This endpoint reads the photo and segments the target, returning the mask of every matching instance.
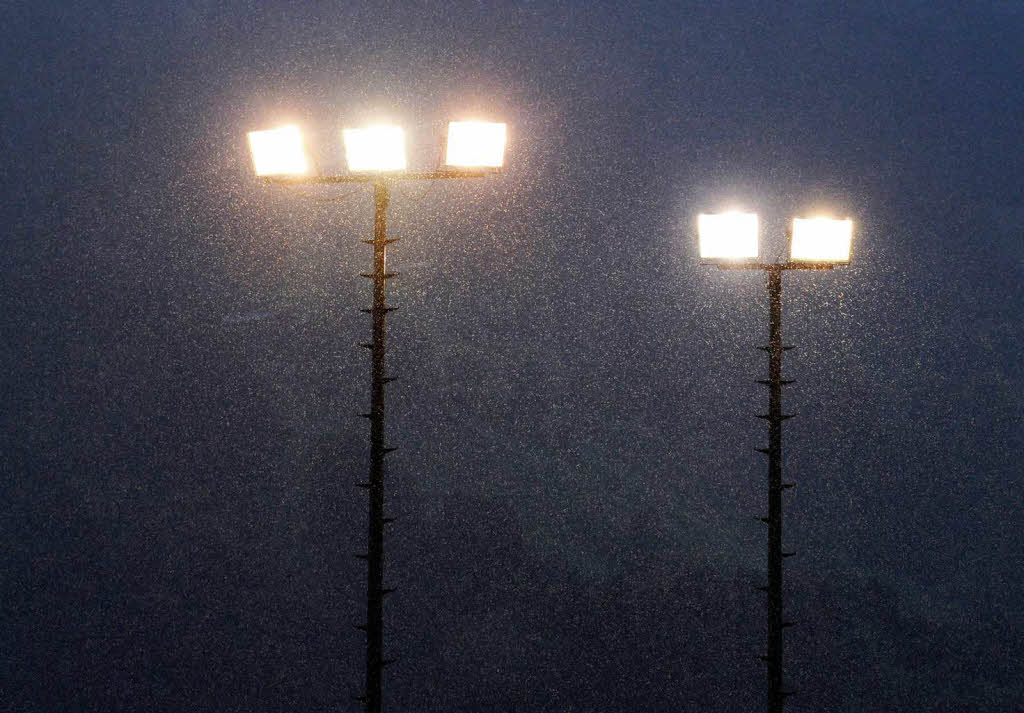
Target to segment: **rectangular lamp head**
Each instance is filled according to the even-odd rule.
[[[758,218],[756,213],[727,212],[718,214],[699,214],[698,219],[698,232],[700,256],[702,260],[714,261],[753,260],[757,258],[759,253],[758,240]]]
[[[798,262],[849,263],[850,259],[852,236],[852,219],[835,219],[824,217],[794,218],[790,246],[790,260]]]
[[[305,175],[309,169],[299,126],[290,125],[275,129],[247,132],[255,172],[257,176],[292,175]]]
[[[377,172],[402,171],[406,169],[406,160],[404,130],[399,126],[378,125],[359,129],[344,129],[343,133],[346,156],[349,170],[353,172]]]
[[[506,123],[468,121],[449,122],[445,163],[449,166],[467,168],[499,168],[503,165],[506,140]]]

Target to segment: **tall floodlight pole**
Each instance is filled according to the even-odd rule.
[[[383,668],[392,661],[383,657],[383,599],[393,590],[384,586],[384,527],[394,519],[385,516],[385,456],[394,449],[385,444],[386,426],[385,385],[394,379],[386,374],[387,314],[398,308],[387,303],[387,281],[398,274],[387,272],[387,247],[398,240],[387,235],[387,215],[391,184],[398,181],[470,178],[483,178],[500,169],[503,163],[506,134],[505,124],[481,122],[450,122],[448,134],[444,169],[428,172],[406,172],[404,135],[400,127],[382,126],[343,130],[349,174],[307,176],[309,164],[298,128],[293,126],[249,133],[255,171],[269,183],[302,184],[369,183],[374,187],[374,233],[372,239],[362,240],[373,248],[373,272],[360,275],[373,281],[372,307],[361,310],[372,316],[371,341],[360,345],[371,350],[370,411],[361,415],[370,421],[370,464],[368,481],[357,484],[369,494],[367,552],[356,556],[367,561],[366,622],[356,627],[366,633],[365,690],[358,698],[367,713],[381,713]]]
[[[366,663],[366,691],[364,697],[367,711],[378,712],[381,708],[380,696],[383,662],[383,598],[387,593],[383,585],[384,542],[384,457],[387,452],[385,436],[386,324],[387,311],[393,309],[386,304],[386,291],[388,275],[386,271],[386,253],[389,240],[386,231],[386,215],[389,199],[388,184],[377,180],[374,184],[374,201],[375,207],[373,247],[373,271],[372,340],[369,346],[372,350],[371,387],[370,430],[371,447],[369,480],[366,484],[369,496],[367,564]]]
[[[796,485],[782,479],[782,425],[794,415],[782,412],[782,387],[793,382],[782,377],[782,354],[793,347],[782,344],[782,274],[789,270],[828,270],[838,265],[849,264],[853,222],[828,218],[796,219],[789,235],[790,261],[782,263],[763,263],[758,261],[758,227],[756,214],[741,213],[701,214],[698,220],[701,259],[724,269],[758,270],[764,272],[769,308],[769,343],[762,348],[768,355],[768,379],[757,381],[769,388],[768,413],[757,415],[769,423],[769,440],[767,448],[756,449],[768,456],[768,515],[759,518],[768,528],[767,564],[768,584],[760,589],[767,594],[767,630],[766,653],[760,657],[767,665],[767,708],[770,713],[781,713],[787,697],[795,693],[784,686],[783,666],[784,654],[783,630],[795,623],[784,619],[783,602],[783,559],[796,553],[783,551],[783,491]]]

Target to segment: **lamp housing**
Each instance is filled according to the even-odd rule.
[[[714,214],[699,214],[698,219],[698,235],[700,256],[702,260],[710,262],[735,261],[749,261],[756,260],[759,254],[758,239],[758,217],[756,213],[747,213],[736,211]]]
[[[794,262],[808,262],[842,264],[849,263],[851,255],[853,222],[849,219],[837,219],[826,217],[814,217],[812,218],[794,218],[790,238],[790,259]]]
[[[473,121],[449,121],[445,155],[445,165],[458,168],[485,168],[498,169],[502,167],[504,162],[504,154],[507,137],[507,127],[505,123]]]
[[[406,167],[405,136],[402,127],[388,125],[377,125],[368,127],[342,130],[348,167],[351,172],[385,172],[404,171]]]
[[[303,145],[302,135],[298,126],[290,125],[273,129],[247,132],[254,170],[257,176],[306,175],[309,170],[309,164]]]

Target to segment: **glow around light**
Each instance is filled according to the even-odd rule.
[[[346,156],[349,170],[353,172],[384,171],[401,171],[406,169],[406,160],[404,130],[399,126],[379,125],[357,129],[344,129],[343,133]]]
[[[291,125],[275,129],[249,132],[248,136],[255,174],[259,176],[286,175],[305,175],[308,171],[308,163],[303,144],[301,132],[298,126]]]
[[[849,262],[851,251],[853,220],[816,217],[807,219],[796,218],[793,222],[790,256],[792,261],[813,262]]]
[[[758,255],[758,218],[756,213],[727,212],[718,214],[699,214],[698,219],[698,229],[700,258],[707,260],[733,260],[756,259]]]
[[[506,124],[470,121],[457,121],[449,123],[445,164],[449,166],[487,168],[500,168],[503,164],[506,139]]]

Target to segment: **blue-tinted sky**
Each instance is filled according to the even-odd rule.
[[[856,227],[854,265],[839,272],[785,278],[786,373],[799,381],[787,391],[786,474],[800,484],[787,502],[787,613],[804,624],[786,634],[793,710],[1011,710],[1024,695],[1021,376],[1024,201],[1021,197],[1024,9],[1020,3],[396,3],[13,4],[5,13],[3,130],[3,392],[0,640],[7,657],[0,693],[11,710],[277,710],[345,708],[361,687],[362,550],[367,439],[368,366],[365,280],[372,201],[360,188],[326,204],[252,179],[244,132],[293,120],[303,125],[325,170],[341,170],[339,127],[384,115],[406,126],[416,167],[433,165],[447,118],[481,114],[510,123],[509,168],[486,182],[396,188],[389,219],[396,236],[390,367],[400,376],[389,396],[389,510],[399,518],[388,541],[387,650],[402,658],[384,680],[388,711],[738,710],[762,705],[762,609],[764,467],[763,387],[766,308],[758,276],[701,268],[696,255],[695,214],[735,205],[760,212],[764,251],[777,256],[789,216],[822,209],[853,217]]]

